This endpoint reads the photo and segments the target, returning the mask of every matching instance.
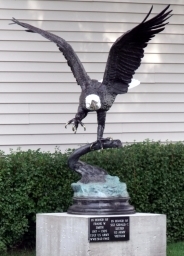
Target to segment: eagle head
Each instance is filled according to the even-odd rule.
[[[99,96],[94,94],[91,94],[87,96],[85,100],[86,106],[86,108],[92,111],[96,111],[96,110],[100,109],[101,105],[101,102]]]

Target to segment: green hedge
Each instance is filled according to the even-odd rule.
[[[67,163],[67,159],[70,152],[63,154],[58,150],[54,154],[28,150],[27,152],[19,151],[15,152],[11,151],[9,155],[5,156],[3,152],[0,152],[0,252],[4,249],[21,245],[30,245],[34,244],[35,238],[35,219],[36,213],[49,212],[57,212],[66,211],[69,206],[72,202],[72,192],[70,184],[78,180],[79,176],[68,168]],[[168,241],[179,241],[184,239],[184,143],[173,143],[162,144],[159,142],[146,142],[127,145],[120,149],[104,150],[100,152],[91,152],[83,157],[83,161],[97,165],[107,170],[109,174],[119,176],[121,180],[127,183],[129,193],[131,197],[131,204],[135,206],[137,212],[143,212],[162,213],[167,214]]]

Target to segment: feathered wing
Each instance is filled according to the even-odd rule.
[[[102,83],[108,86],[110,91],[119,94],[126,93],[128,89],[129,84],[131,81],[136,69],[140,66],[141,62],[141,58],[143,58],[144,54],[144,49],[147,45],[149,40],[153,37],[158,33],[164,30],[166,24],[169,24],[164,22],[171,16],[170,14],[172,10],[167,11],[170,5],[168,5],[165,9],[153,18],[147,21],[146,21],[151,12],[153,7],[152,7],[147,15],[143,21],[138,25],[131,30],[127,32],[116,40],[112,46],[110,50]]]
[[[14,18],[12,18],[12,21],[17,24],[27,29],[26,31],[29,32],[37,33],[41,35],[49,40],[53,42],[57,45],[59,49],[63,54],[67,61],[68,65],[69,65],[78,84],[79,85],[80,85],[82,89],[85,89],[87,84],[89,84],[91,79],[90,78],[87,74],[82,64],[77,55],[74,51],[70,44],[68,43],[63,39],[58,36],[46,31],[33,26],[26,23],[23,23]]]

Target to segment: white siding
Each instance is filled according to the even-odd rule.
[[[152,140],[171,141],[179,141],[184,140],[184,27],[184,0],[113,0],[52,1],[0,0],[0,137],[0,150],[8,152],[10,148],[37,149],[53,151],[57,145],[61,150],[77,147],[82,144],[96,140],[96,113],[91,113],[84,119],[87,129],[85,133],[80,126],[76,135],[72,133],[71,126],[65,129],[64,124],[75,115],[78,105],[80,90],[64,58],[55,45],[37,34],[27,33],[18,25],[9,25],[11,16],[54,33],[62,37],[70,43],[79,56],[91,78],[102,79],[106,61],[110,47],[116,38],[142,21],[152,5],[154,15],[161,11],[169,2],[174,15],[169,19],[170,23],[162,33],[153,38],[146,50],[142,65],[137,71],[134,77],[141,81],[141,85],[133,89],[127,94],[118,96],[115,103],[107,114],[106,128],[104,137],[110,136],[123,142],[141,141],[148,138]]]

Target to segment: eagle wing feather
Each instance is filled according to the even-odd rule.
[[[14,18],[12,18],[12,21],[17,24],[27,29],[26,31],[29,32],[37,33],[41,35],[47,39],[53,42],[57,45],[59,49],[63,54],[67,62],[71,69],[76,80],[79,86],[80,85],[83,91],[84,90],[88,84],[90,84],[91,79],[90,78],[87,74],[80,60],[77,55],[74,51],[71,45],[68,43],[62,38],[49,32],[38,28],[26,23],[21,22],[18,20]]]
[[[136,70],[141,64],[141,60],[144,55],[144,49],[147,45],[150,40],[157,34],[164,30],[167,23],[163,23],[171,16],[170,14],[173,10],[167,11],[170,5],[168,5],[164,10],[150,20],[146,21],[149,16],[151,12],[153,7],[152,6],[150,10],[142,22],[131,30],[127,32],[118,38],[112,46],[110,50],[102,83],[109,87],[110,91],[117,94],[126,93],[129,85]]]

